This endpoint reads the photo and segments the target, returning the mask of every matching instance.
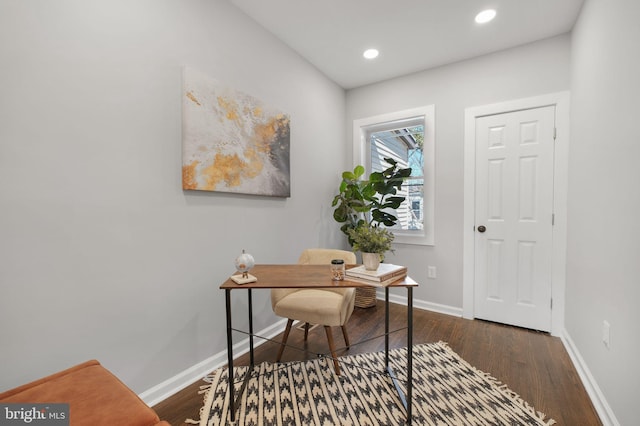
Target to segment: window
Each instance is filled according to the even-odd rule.
[[[412,167],[411,177],[403,184],[402,193],[407,199],[394,213],[399,219],[398,224],[393,229],[396,243],[430,245],[434,245],[434,134],[434,106],[419,108],[354,121],[354,162],[365,166],[367,173],[383,170],[388,167],[383,158],[393,158],[402,167]]]
[[[367,132],[370,170],[372,172],[385,170],[389,166],[383,159],[390,158],[395,160],[401,168],[412,167],[411,179],[404,182],[400,195],[405,196],[405,201],[394,213],[399,219],[398,223],[394,229],[405,230],[420,230],[424,228],[423,218],[424,194],[423,190],[424,180],[423,142],[424,138],[424,125],[415,123],[391,123],[403,125],[397,129],[395,125],[388,130],[382,130]]]

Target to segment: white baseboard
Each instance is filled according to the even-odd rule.
[[[227,351],[225,349],[153,387],[145,391],[138,395],[147,405],[153,406],[195,382],[201,379],[213,371],[227,364]],[[286,319],[282,319],[268,327],[255,333],[268,338],[273,338],[282,332],[286,324]],[[234,345],[233,353],[235,357],[243,355],[249,351],[249,339],[247,338]],[[254,339],[254,347],[257,347],[266,342],[260,339]]]
[[[214,370],[219,368],[227,363],[227,354],[225,349],[151,388],[138,395],[148,406],[153,406],[195,382],[201,379]],[[415,299],[414,300],[414,308],[422,309],[455,316],[462,317],[462,309]],[[270,326],[256,333],[267,338],[273,338],[282,332],[286,323],[286,319],[282,319]],[[249,351],[249,339],[247,338],[234,345],[234,356],[241,356]],[[394,294],[390,294],[390,302],[407,306],[407,297]],[[257,338],[253,345],[257,347],[266,341]],[[384,291],[380,290],[377,294],[377,298],[384,300]]]
[[[213,371],[227,364],[227,351],[223,350],[151,388],[138,395],[147,405],[153,406],[206,376]],[[455,316],[462,317],[462,309],[414,299],[414,308],[422,309]],[[282,319],[270,326],[256,333],[267,338],[273,338],[282,332],[286,323],[286,319]],[[249,351],[249,339],[247,338],[234,345],[234,356],[241,356]],[[407,306],[407,297],[394,294],[390,294],[390,302]],[[255,348],[260,346],[265,340],[258,339],[254,343]],[[377,298],[384,300],[384,293],[381,289],[377,294]]]
[[[596,381],[592,375],[588,367],[571,338],[569,334],[565,329],[562,334],[561,339],[568,353],[597,412],[604,426],[621,426],[616,418],[610,406],[606,400]]]
[[[458,308],[426,301],[414,298],[413,303],[413,307],[416,308],[459,317],[462,317],[462,308]],[[390,292],[389,299],[390,302],[406,306],[408,301],[406,296],[394,294]],[[384,300],[384,290],[377,290],[377,299]]]

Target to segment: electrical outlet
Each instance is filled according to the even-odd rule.
[[[431,279],[436,279],[436,267],[434,266],[428,266],[427,271],[427,277]]]
[[[606,348],[610,350],[610,325],[607,320],[603,321],[602,334],[602,341]]]

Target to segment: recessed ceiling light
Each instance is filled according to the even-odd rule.
[[[364,57],[368,59],[372,59],[376,58],[379,54],[379,51],[376,49],[367,49],[363,54]]]
[[[477,14],[475,18],[475,21],[480,24],[486,23],[494,19],[496,15],[496,11],[493,9],[487,9]]]

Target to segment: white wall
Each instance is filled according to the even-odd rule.
[[[0,0],[0,359],[0,391],[93,357],[99,359],[138,393],[225,349],[223,293],[217,287],[231,273],[233,257],[244,247],[261,263],[294,261],[305,246],[340,246],[344,241],[331,217],[330,203],[341,171],[351,167],[351,120],[429,104],[436,104],[436,246],[398,246],[395,261],[405,263],[421,284],[414,297],[454,308],[462,308],[463,123],[464,108],[571,89],[572,109],[566,328],[620,424],[630,424],[640,384],[638,327],[640,315],[634,305],[640,299],[639,272],[639,145],[633,128],[638,112],[640,62],[636,53],[640,29],[633,20],[640,8],[634,0],[587,1],[572,38],[560,37],[349,91],[345,110],[344,92],[223,0],[157,0],[94,2],[79,0]],[[180,179],[181,67],[189,65],[288,112],[292,119],[292,198],[286,199],[182,191]],[[254,299],[258,329],[274,322],[265,294]],[[608,351],[600,341],[602,321],[611,322],[611,347]],[[426,264],[438,266],[438,279],[426,279]],[[234,307],[243,308],[243,301],[234,299]]]
[[[640,389],[640,312],[637,306],[640,299],[640,222],[637,217],[640,210],[640,166],[640,146],[637,130],[640,94],[640,58],[638,54],[640,3],[633,0],[594,1],[587,0],[573,33],[571,89],[572,95],[572,121],[569,175],[566,330],[596,383],[610,410],[609,424],[631,425],[638,423],[636,411]],[[605,320],[611,324],[610,350],[602,342],[602,325]]]
[[[427,105],[434,104],[436,120],[435,237],[435,246],[396,245],[396,255],[389,255],[389,261],[408,265],[411,276],[422,285],[413,293],[416,299],[429,302],[433,308],[462,315],[463,189],[464,108],[568,90],[569,84],[570,37],[565,35],[516,48],[352,90],[347,92],[347,128],[356,119]],[[437,279],[427,279],[427,265],[437,266]]]
[[[345,92],[224,0],[119,0],[96,2],[81,0],[0,0],[0,391],[95,357],[139,393],[225,349],[224,294],[217,288],[233,271],[233,261],[243,248],[254,255],[258,263],[295,262],[303,247],[335,247],[343,242],[330,214],[330,204],[349,151],[345,138]],[[291,115],[291,199],[222,194],[184,192],[181,188],[181,70],[186,64],[284,111]],[[274,321],[266,293],[254,296],[257,330]],[[236,299],[233,306],[243,308],[243,300]]]

